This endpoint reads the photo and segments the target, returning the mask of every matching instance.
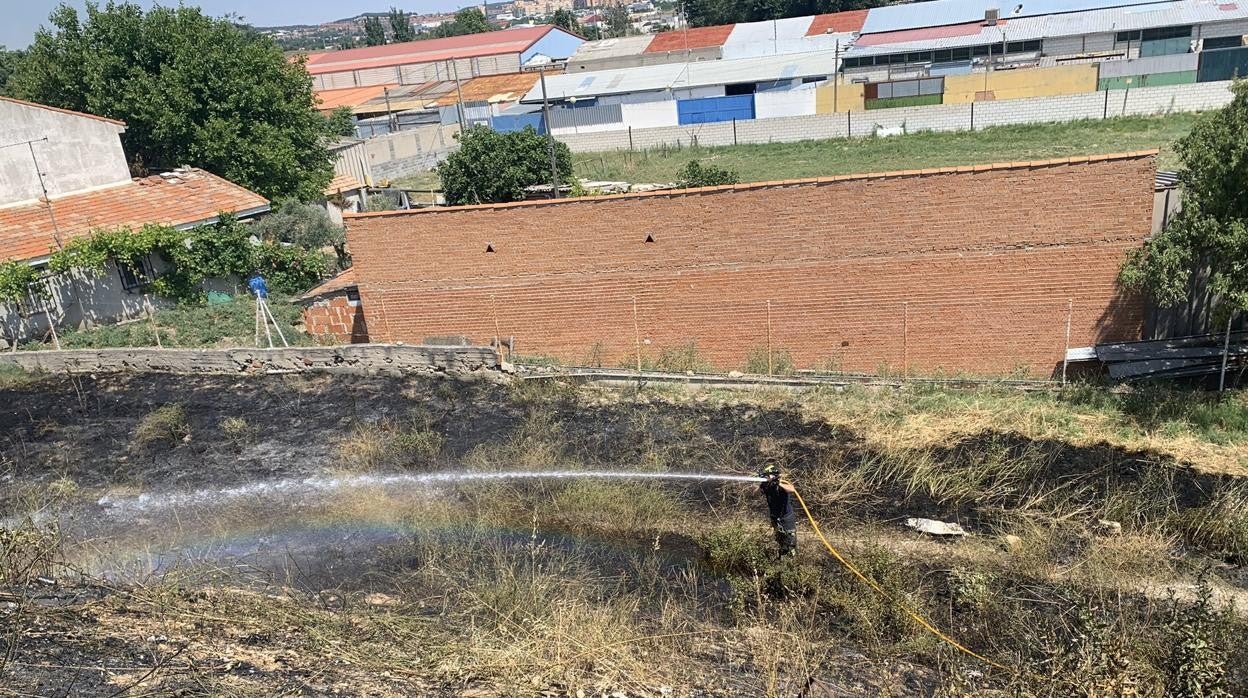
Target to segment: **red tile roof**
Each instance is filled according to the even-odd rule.
[[[92,119],[124,127],[127,125],[124,122],[99,116],[92,114],[65,109],[8,97],[0,96],[0,101],[4,101],[21,105],[33,107],[55,112]]]
[[[854,10],[842,12],[818,15],[814,17],[806,36],[814,36],[829,33],[840,33],[859,32],[865,23],[869,10]]]
[[[52,198],[51,205],[63,242],[86,235],[96,229],[125,226],[136,228],[149,224],[180,226],[214,219],[221,212],[241,213],[267,209],[269,201],[259,195],[202,170],[177,170],[171,177],[153,176],[102,189]],[[56,241],[46,200],[0,208],[0,261],[36,259],[47,255],[56,249]]]
[[[887,45],[954,37],[970,36],[979,34],[983,31],[985,24],[981,21],[969,23],[884,32],[862,35],[855,41],[856,45],[866,46]],[[998,25],[1004,25],[1006,20],[998,20]]]
[[[361,48],[315,53],[307,55],[306,69],[313,75],[363,69],[433,62],[456,58],[465,58],[523,52],[555,28],[550,24],[438,39],[431,39]]]
[[[1154,149],[1131,152],[1089,155],[1033,161],[1011,162],[955,166],[914,170],[851,174],[768,182],[758,182],[675,190],[670,189],[597,196],[446,207],[433,207],[394,211],[357,213],[344,213],[344,219],[390,216],[433,215],[442,212],[475,209],[497,209],[576,204],[614,199],[639,198],[662,196],[681,196],[695,193],[725,191],[741,191],[805,185],[817,185],[846,181],[919,177],[957,173],[1038,168],[1074,164],[1155,157],[1160,151]]]
[[[332,278],[325,281],[304,293],[296,300],[303,301],[310,300],[320,296],[336,293],[357,287],[357,284],[353,268],[348,268]]]
[[[644,53],[678,52],[692,49],[721,46],[725,43],[735,26],[730,24],[684,30],[675,30],[656,34]]]

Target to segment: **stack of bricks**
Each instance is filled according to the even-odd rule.
[[[373,341],[418,343],[431,336],[462,335],[481,345],[496,337],[515,338],[515,353],[589,365],[630,366],[695,355],[702,366],[726,370],[760,367],[768,351],[780,365],[875,373],[1051,376],[1068,348],[1140,337],[1145,308],[1142,299],[1124,292],[1115,281],[1122,262],[1150,233],[1153,202],[1154,153],[1147,152],[623,195],[348,216],[356,279]]]

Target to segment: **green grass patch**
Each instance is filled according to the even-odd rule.
[[[1176,114],[1158,117],[1134,117],[1055,124],[1040,124],[994,127],[975,132],[919,133],[883,138],[813,140],[794,143],[772,143],[707,148],[659,149],[642,152],[618,151],[575,155],[577,176],[594,180],[617,180],[633,182],[676,182],[679,171],[694,159],[738,172],[743,182],[779,180],[854,173],[888,171],[1053,158],[1160,148],[1159,167],[1163,169],[1178,167],[1172,143],[1189,132],[1199,115]],[[870,114],[855,114],[853,118],[871,119]]]
[[[122,324],[107,325],[81,330],[70,330],[60,333],[60,342],[63,349],[142,347],[187,348],[214,348],[255,346],[255,305],[251,297],[240,296],[225,304],[181,305],[156,311],[153,321],[143,319]],[[316,342],[301,329],[301,309],[283,298],[271,297],[269,306],[290,345],[311,345]],[[24,349],[49,349],[52,345],[44,343],[28,343]],[[273,342],[280,347],[280,340],[274,332]]]

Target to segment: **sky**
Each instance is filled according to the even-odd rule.
[[[386,11],[393,5],[412,13],[424,13],[451,10],[473,3],[469,0],[199,0],[184,0],[186,5],[198,5],[208,14],[216,16],[232,13],[242,16],[245,21],[258,26],[294,24],[315,24],[353,16],[366,11]],[[61,0],[0,0],[0,44],[10,49],[24,48],[30,44],[38,27],[47,23],[48,16]],[[150,7],[155,4],[176,5],[178,0],[155,2],[151,0],[131,0],[144,7]],[[83,9],[87,0],[67,0],[67,4]]]

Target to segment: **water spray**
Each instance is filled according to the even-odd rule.
[[[383,488],[516,480],[607,479],[632,480],[671,480],[760,483],[765,479],[758,476],[699,473],[560,470],[556,471],[451,472],[389,475],[361,475],[341,477],[315,477],[257,482],[231,488],[195,490],[190,492],[146,493],[131,497],[103,496],[97,503],[118,513],[158,511],[173,508],[225,503],[249,497],[298,496],[372,487]]]

